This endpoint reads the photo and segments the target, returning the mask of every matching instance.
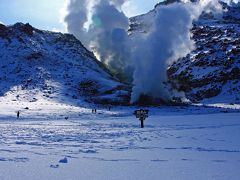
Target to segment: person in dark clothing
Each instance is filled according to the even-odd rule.
[[[19,119],[20,115],[20,111],[17,111],[17,119]]]
[[[92,114],[96,114],[97,113],[97,109],[92,109]]]

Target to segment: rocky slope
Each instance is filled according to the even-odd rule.
[[[125,90],[125,86],[112,77],[102,64],[97,61],[93,54],[83,47],[83,45],[73,35],[42,31],[35,28],[28,24],[18,23],[12,26],[7,26],[0,24],[0,98],[9,98],[13,101],[27,101],[32,102],[37,101],[43,98],[48,100],[64,102],[68,103],[81,104],[84,100],[92,102],[118,104],[124,103],[128,101],[126,97],[129,93]]]
[[[203,14],[199,20],[195,22],[192,31],[194,39],[196,43],[196,49],[185,57],[169,67],[168,74],[170,82],[174,87],[180,91],[185,91],[186,97],[192,101],[198,101],[216,103],[240,103],[240,6],[236,5],[231,7],[223,3],[222,4],[224,8],[223,17],[214,18],[211,14]],[[144,15],[138,16],[131,19],[131,33],[141,32],[144,33],[148,31],[152,22],[146,21],[158,11],[159,6],[165,5],[167,3],[161,3],[156,6],[154,10]]]

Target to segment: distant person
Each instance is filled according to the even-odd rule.
[[[92,114],[96,114],[97,113],[97,109],[92,109]]]
[[[20,111],[17,111],[17,119],[19,119],[20,115]]]

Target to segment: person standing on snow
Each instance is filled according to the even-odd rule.
[[[17,119],[19,119],[20,115],[20,111],[17,111]]]

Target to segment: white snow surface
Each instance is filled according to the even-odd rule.
[[[107,107],[96,106],[98,114],[91,114],[91,107],[82,107],[44,100],[39,100],[35,102],[14,102],[9,99],[0,98],[0,180],[41,180],[45,179],[58,180],[107,180],[157,180],[161,179],[168,180],[201,180],[205,179],[230,180],[238,180],[240,175],[239,169],[240,165],[240,134],[239,107],[234,105],[223,105],[219,108],[205,105],[150,108],[150,116],[145,122],[145,128],[141,130],[139,121],[132,115],[133,111],[140,107],[112,107],[110,111]],[[16,119],[16,113],[20,109],[20,119]]]

